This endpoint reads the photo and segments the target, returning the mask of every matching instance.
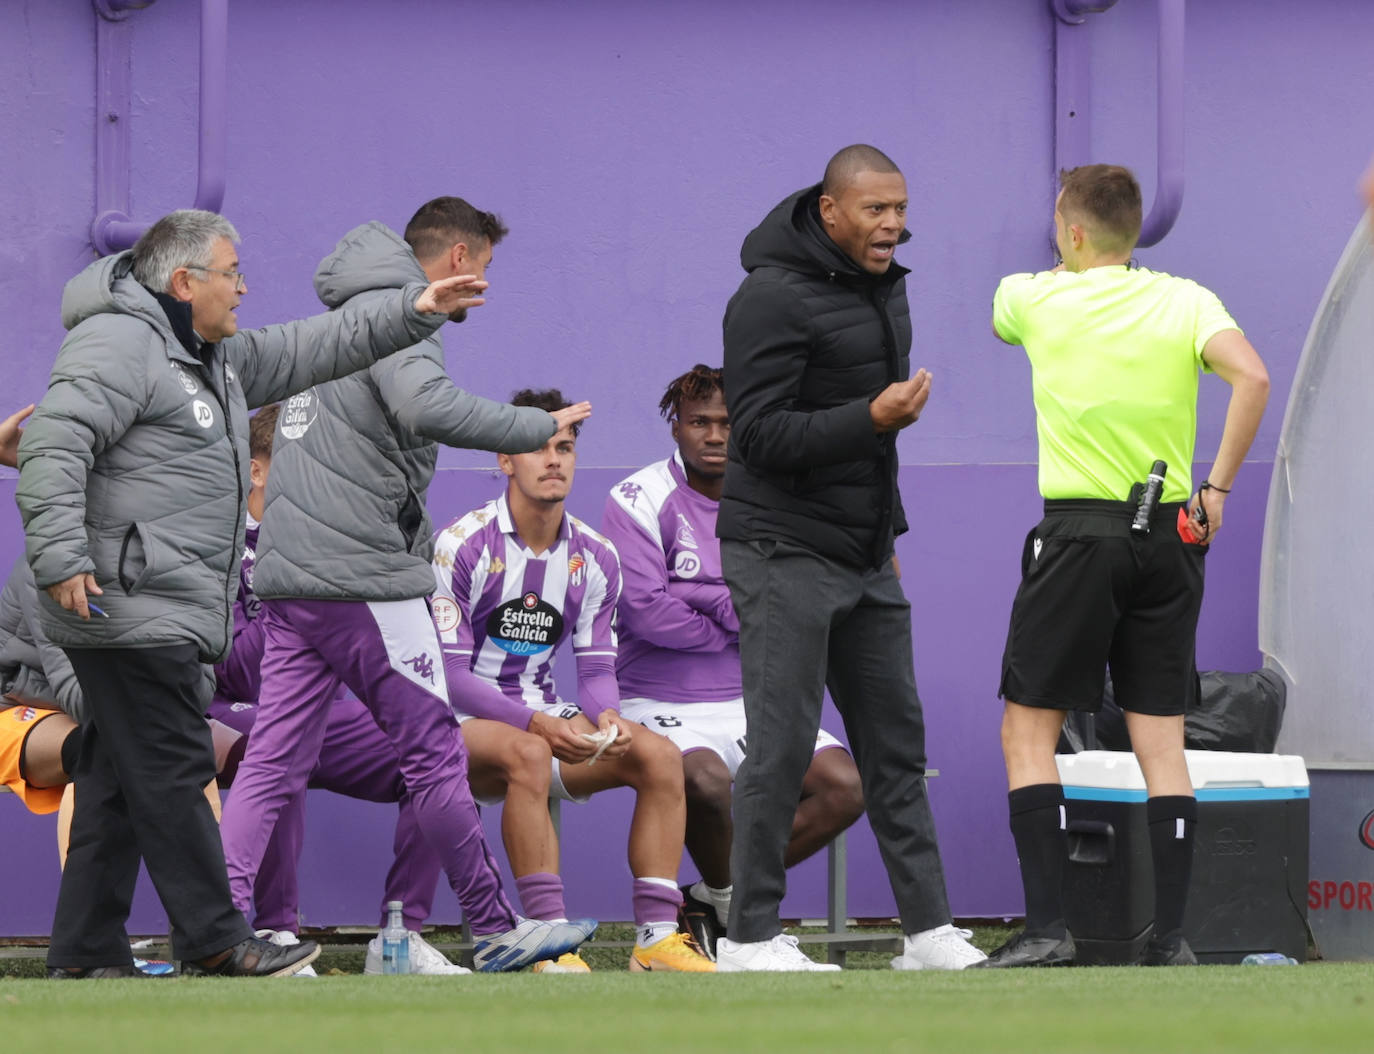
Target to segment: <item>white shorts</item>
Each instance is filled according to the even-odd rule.
[[[554,757],[551,761],[551,774],[550,797],[579,804],[583,804],[590,800],[590,795],[576,797],[569,792],[564,784],[561,772],[562,762]],[[566,719],[581,713],[580,707],[557,700],[556,702],[531,708],[538,711]],[[504,797],[487,798],[474,795],[474,799],[479,805],[488,807],[503,803]],[[460,713],[456,715],[460,726],[468,720],[473,719],[473,715]]]
[[[695,750],[705,749],[716,753],[725,763],[733,780],[746,754],[746,719],[742,698],[719,702],[685,703],[663,702],[640,698],[622,700],[620,713],[669,739],[685,754]],[[844,746],[836,737],[823,729],[818,732],[814,752]]]
[[[564,763],[555,758],[552,761],[552,775],[550,796],[560,800],[581,804],[590,800],[590,795],[576,797],[568,791],[563,781],[561,770]],[[564,719],[569,719],[582,713],[578,706],[559,701],[534,708],[541,712]]]

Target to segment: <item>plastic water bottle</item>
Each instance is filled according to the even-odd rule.
[[[399,901],[387,902],[388,922],[381,934],[383,969],[383,974],[409,974],[411,970],[409,955],[410,938],[403,920],[403,903]]]
[[[1298,965],[1297,960],[1279,952],[1259,952],[1246,955],[1240,962],[1244,965],[1272,966],[1291,965]]]

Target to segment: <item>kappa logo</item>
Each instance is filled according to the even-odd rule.
[[[633,507],[636,503],[637,499],[642,489],[639,485],[631,482],[626,482],[619,486],[618,491],[623,498]]]
[[[568,565],[569,581],[572,586],[581,586],[585,575],[586,560],[582,554],[578,553],[569,558]]]
[[[245,702],[238,702],[231,704],[230,709],[233,712],[242,712],[255,709],[256,704]]]
[[[701,571],[701,562],[697,554],[689,551],[678,551],[674,563],[674,573],[681,579],[692,579]]]
[[[434,675],[433,662],[426,652],[409,659],[402,660],[404,664],[410,667],[418,677],[425,679],[430,683],[434,685]]]
[[[1043,541],[1039,538],[1035,538],[1033,544],[1033,558],[1038,561],[1038,558],[1041,552]]]
[[[493,575],[498,575],[504,572],[506,566],[500,557],[493,557],[489,566],[489,573]]]
[[[208,429],[212,427],[215,421],[214,413],[208,404],[202,400],[197,399],[192,402],[193,413],[197,424],[204,429]]]

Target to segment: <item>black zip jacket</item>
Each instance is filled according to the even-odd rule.
[[[854,566],[879,566],[892,555],[894,537],[907,529],[897,485],[896,433],[875,434],[868,405],[889,383],[908,378],[912,332],[904,278],[909,271],[893,262],[885,274],[871,275],[843,252],[823,230],[818,216],[819,184],[786,198],[744,239],[740,262],[749,273],[728,305],[724,319],[725,394],[731,421],[729,457],[716,529],[720,538],[744,541],[769,539],[790,543]]]

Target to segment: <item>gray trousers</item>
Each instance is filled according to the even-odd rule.
[[[925,786],[924,722],[913,671],[910,605],[889,562],[880,570],[854,568],[784,542],[721,540],[722,567],[739,617],[744,700],[747,723],[747,755],[736,777],[733,800],[732,895],[728,934],[736,942],[765,941],[781,932],[779,908],[786,886],[784,855],[821,719],[824,689],[828,687],[843,721],[862,782],[867,813],[891,882],[904,932],[911,934],[951,921],[943,872]]]

